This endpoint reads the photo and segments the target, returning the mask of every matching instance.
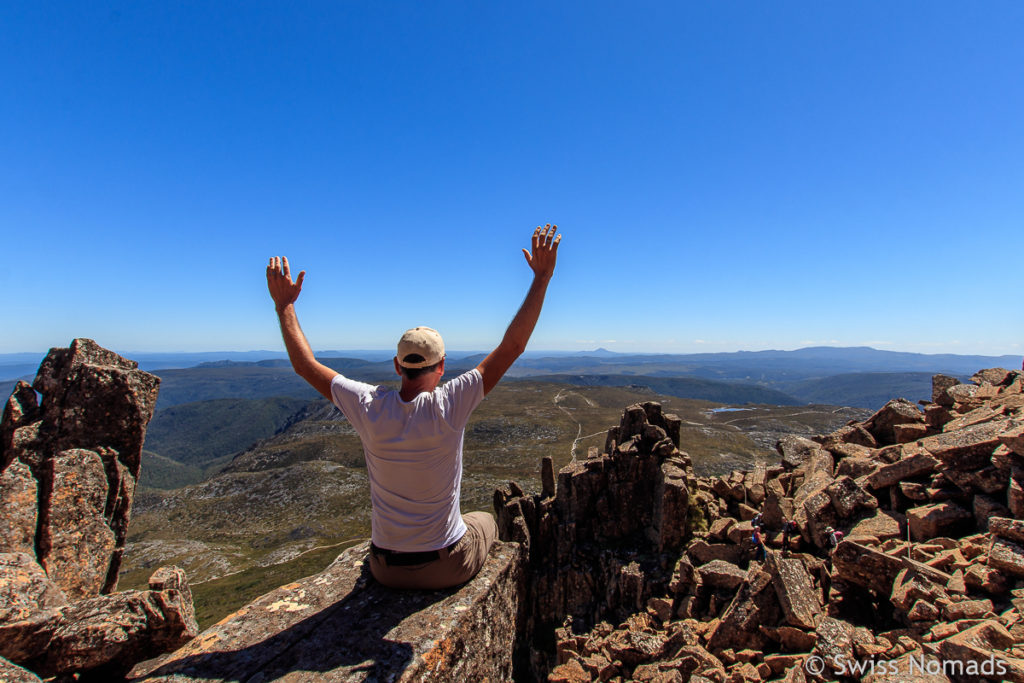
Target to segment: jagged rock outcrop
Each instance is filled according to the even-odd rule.
[[[68,349],[52,349],[43,361],[32,387],[19,381],[6,405],[0,425],[1,496],[6,502],[17,496],[18,516],[6,515],[8,528],[0,527],[0,552],[27,551],[26,531],[32,528],[33,550],[52,577],[71,597],[84,598],[114,591],[126,536],[135,484],[138,478],[145,430],[155,408],[159,379],[136,368],[137,364],[101,347],[89,339],[75,339]],[[36,391],[42,396],[42,402],[36,402]],[[29,524],[34,513],[36,525]]]
[[[991,368],[977,373],[968,386],[944,375],[933,378],[933,402],[919,407],[894,399],[866,420],[813,439],[789,436],[779,442],[780,465],[691,482],[690,505],[704,521],[685,545],[663,594],[654,580],[645,608],[616,626],[602,622],[589,631],[564,627],[557,632],[557,658],[549,680],[737,681],[886,680],[1024,680],[1024,373]],[[760,511],[767,546],[764,561],[755,561],[750,518]],[[783,545],[782,520],[796,520],[800,533]],[[625,641],[660,645],[618,652],[612,646]],[[847,535],[833,550],[828,526]]]
[[[544,486],[540,495],[528,496],[515,484],[494,493],[500,538],[521,543],[527,551],[530,576],[527,629],[541,642],[568,616],[581,628],[591,626],[607,616],[623,616],[643,608],[651,595],[665,592],[673,568],[668,558],[677,554],[690,533],[689,517],[691,486],[695,482],[689,457],[678,449],[680,419],[662,413],[659,403],[643,403],[626,408],[619,426],[609,430],[605,454],[570,464],[559,472],[557,487]],[[532,660],[544,669],[541,655],[533,654]]]
[[[139,471],[145,431],[157,399],[158,378],[137,369],[137,364],[84,339],[75,339],[68,349],[52,349],[43,361],[33,385],[17,382],[0,422],[0,657],[44,676],[85,672],[116,677],[137,662],[179,646],[197,633],[191,597],[184,575],[172,569],[159,570],[151,590],[114,593]]]

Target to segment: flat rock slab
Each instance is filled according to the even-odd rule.
[[[747,572],[734,564],[720,560],[714,560],[696,569],[702,584],[713,588],[724,589],[735,589],[744,581]]]
[[[496,542],[481,572],[463,587],[441,591],[402,591],[385,588],[372,579],[367,562],[368,542],[346,550],[323,572],[276,589],[213,626],[166,659],[141,665],[132,672],[134,680],[223,682],[232,681],[388,681],[511,680],[520,597],[522,593],[523,568],[519,544]]]
[[[893,581],[897,575],[904,567],[902,560],[862,545],[851,540],[844,540],[838,545],[833,554],[833,561],[835,569],[841,579],[873,591],[880,595],[886,595],[890,593]]]
[[[866,518],[857,523],[850,532],[848,540],[861,541],[865,539],[874,539],[882,541],[892,538],[903,538],[906,525],[906,517],[898,512],[879,510],[871,517]]]
[[[928,474],[934,471],[940,462],[937,458],[933,457],[927,453],[919,452],[896,462],[882,467],[869,476],[867,481],[872,488],[880,489],[923,474]]]
[[[1024,520],[1001,517],[992,517],[988,519],[989,531],[1002,538],[1020,543],[1024,543]]]
[[[919,444],[934,456],[940,459],[947,466],[956,469],[969,470],[981,468],[988,464],[993,451],[1001,443],[998,436],[1018,425],[1014,421],[1000,420],[973,425],[953,432],[943,433],[920,440]]]
[[[988,558],[989,566],[1007,574],[1020,578],[1024,578],[1024,547],[1016,543],[997,537],[993,541]]]

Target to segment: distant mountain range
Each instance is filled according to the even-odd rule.
[[[930,398],[930,377],[938,372],[964,378],[985,367],[1018,368],[1020,357],[893,352],[864,347],[811,347],[792,351],[769,351],[693,354],[619,354],[601,348],[586,352],[535,352],[522,356],[509,372],[509,378],[532,378],[584,386],[644,386],[668,395],[730,403],[769,403],[777,405],[824,403],[874,409],[895,395],[914,401]],[[314,391],[292,372],[286,358],[279,352],[254,351],[250,352],[174,354],[136,354],[141,366],[163,378],[158,409],[180,404],[222,398],[260,399],[273,397],[314,398]],[[322,362],[352,378],[373,383],[397,380],[389,351],[362,352],[365,357],[335,356],[333,351],[318,354]],[[40,358],[30,368],[22,354],[0,354],[0,371],[32,376]],[[484,357],[483,353],[461,355],[450,353],[447,368],[449,377],[476,366]],[[153,367],[161,362],[192,363],[189,367]],[[0,382],[0,392],[9,392],[13,381]]]

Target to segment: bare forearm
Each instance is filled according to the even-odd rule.
[[[278,316],[282,335],[289,358],[293,368],[297,374],[303,377],[315,361],[313,352],[299,324],[293,304],[289,304],[282,309],[278,310]]]
[[[330,390],[331,382],[337,373],[317,361],[309,344],[299,324],[293,304],[289,304],[278,310],[278,315],[282,334],[287,352],[294,371],[305,380],[322,395],[329,399],[331,398]]]
[[[506,330],[501,345],[507,347],[518,355],[524,351],[537,323],[544,301],[550,278],[542,277],[534,277],[523,303]]]

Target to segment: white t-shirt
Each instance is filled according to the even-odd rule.
[[[464,428],[471,413],[484,397],[482,375],[474,368],[428,393],[421,393],[409,402],[403,401],[397,390],[350,380],[339,374],[332,380],[331,391],[334,404],[342,411],[362,440],[370,483],[372,506],[372,541],[380,548],[408,552],[430,551],[446,547],[459,540],[467,530],[460,514],[460,500]]]

